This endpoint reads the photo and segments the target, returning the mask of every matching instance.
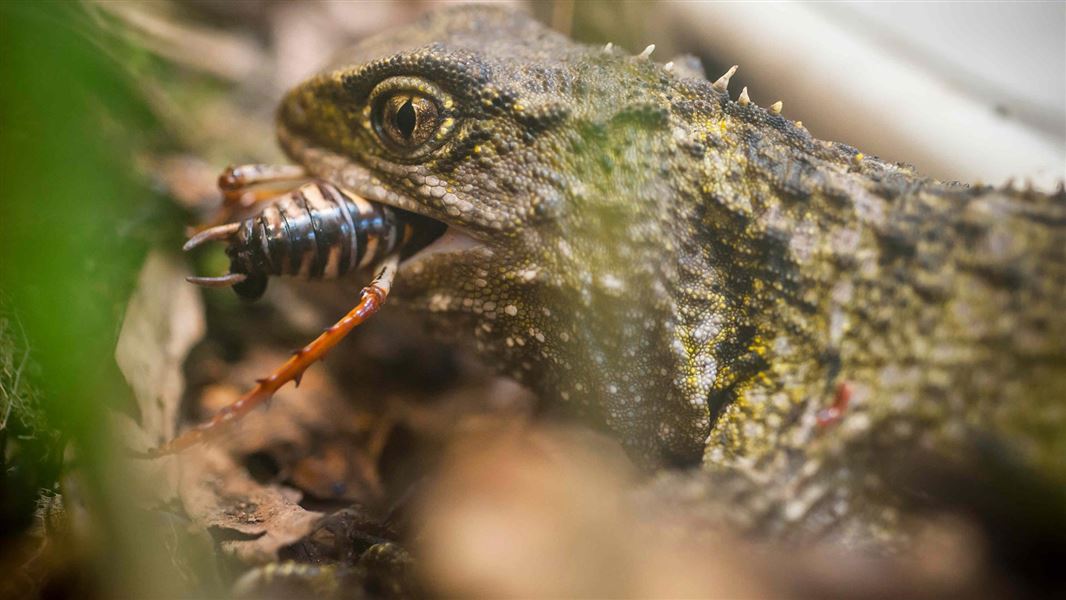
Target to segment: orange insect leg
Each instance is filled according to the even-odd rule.
[[[264,379],[258,380],[256,386],[234,402],[218,411],[210,420],[187,431],[160,447],[148,451],[145,456],[152,458],[176,453],[217,434],[228,424],[236,421],[253,409],[267,400],[280,388],[289,381],[298,382],[305,370],[321,358],[355,328],[380,309],[387,298],[398,264],[398,256],[394,255],[386,259],[382,269],[370,284],[362,290],[360,302],[340,320],[303,348],[295,352],[292,357]]]

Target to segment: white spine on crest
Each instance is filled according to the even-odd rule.
[[[655,49],[655,44],[649,44],[638,56],[638,58],[645,59],[649,59],[651,55]]]
[[[748,94],[748,90],[746,86],[744,86],[737,100],[738,104],[742,106],[748,106],[751,102]]]
[[[737,70],[739,65],[734,65],[717,80],[711,85],[715,89],[723,92],[727,91],[730,79]]]

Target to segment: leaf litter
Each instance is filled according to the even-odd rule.
[[[396,384],[393,369],[409,370],[408,361],[423,359],[424,343],[414,337],[383,350],[379,342],[404,326],[399,318],[386,317],[337,357],[308,370],[298,387],[284,386],[265,409],[254,411],[219,437],[181,453],[149,461],[128,460],[135,481],[131,491],[146,509],[180,510],[194,529],[210,534],[220,551],[246,565],[265,565],[284,558],[331,560],[354,565],[369,548],[396,540],[398,532],[385,523],[391,503],[405,491],[397,473],[419,472],[408,460],[408,453],[421,457],[433,455],[459,432],[495,427],[492,412],[507,420],[528,414],[528,393],[464,362],[456,367],[463,376],[413,374],[413,385]],[[182,426],[197,424],[238,397],[256,379],[288,356],[284,346],[303,334],[300,325],[316,321],[312,313],[289,322],[272,308],[252,311],[213,300],[205,306],[199,291],[183,281],[190,271],[180,257],[157,251],[147,258],[126,313],[115,356],[136,398],[139,420],[115,412],[111,421],[125,446],[141,452],[179,433]],[[204,339],[205,323],[220,318],[233,320]],[[364,385],[339,386],[334,371],[363,381]],[[262,325],[262,318],[277,325],[277,333]],[[292,299],[291,290],[276,294],[280,299]],[[246,332],[247,340],[225,339]]]

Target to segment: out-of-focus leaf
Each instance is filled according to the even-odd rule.
[[[189,349],[203,336],[205,328],[202,303],[198,290],[183,280],[190,273],[178,259],[155,250],[148,257],[140,273],[137,288],[130,300],[118,339],[115,356],[120,369],[133,390],[140,410],[142,428],[158,442],[172,438],[176,430],[177,418],[185,385],[182,366]]]
[[[741,565],[740,547],[727,539],[686,539],[685,526],[662,519],[645,519],[634,507],[628,494],[637,481],[633,469],[616,443],[590,431],[527,425],[469,436],[452,447],[442,467],[442,473],[420,503],[424,529],[420,551],[428,580],[441,595],[463,597],[640,597],[766,596],[773,589]]]

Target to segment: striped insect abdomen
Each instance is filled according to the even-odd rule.
[[[192,239],[187,247],[194,247],[203,241],[223,237],[230,243],[226,251],[231,261],[230,270],[234,290],[242,297],[253,299],[263,295],[269,276],[293,276],[305,279],[332,279],[375,264],[396,251],[409,255],[442,233],[443,224],[384,205],[368,201],[348,191],[323,181],[312,181],[274,199],[257,216],[209,230]]]

